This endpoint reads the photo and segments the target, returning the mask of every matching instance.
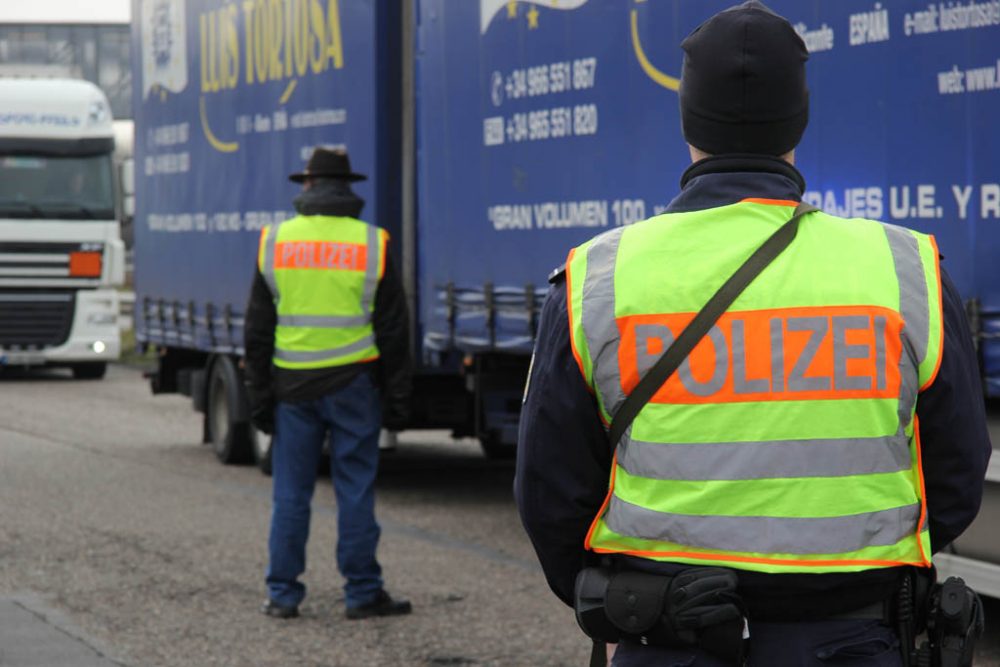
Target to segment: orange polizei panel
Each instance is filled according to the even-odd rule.
[[[325,241],[290,241],[277,243],[275,253],[275,269],[303,269],[365,271],[367,262],[367,245]]]
[[[786,308],[725,313],[650,402],[657,403],[728,403],[754,401],[892,398],[899,394],[902,317],[890,309],[871,306],[839,306]],[[621,337],[619,360],[623,389],[627,394],[694,317],[694,313],[629,316],[617,319]]]

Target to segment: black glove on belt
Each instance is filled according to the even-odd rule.
[[[744,653],[744,619],[743,604],[736,592],[738,582],[736,573],[725,568],[705,567],[685,569],[673,577],[633,571],[612,572],[603,568],[585,568],[577,577],[575,606],[578,623],[587,635],[597,640],[613,643],[625,639],[651,645],[679,647],[696,647],[736,664],[742,664]]]

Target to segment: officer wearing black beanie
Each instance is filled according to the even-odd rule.
[[[751,0],[714,16],[693,31],[681,44],[685,53],[679,97],[683,135],[689,144],[708,154],[747,153],[781,156],[793,150],[801,139],[808,121],[809,101],[805,70],[808,53],[802,40],[789,23],[756,0]]]
[[[937,259],[932,238],[872,220],[845,220],[814,210],[799,219],[797,237],[748,287],[708,333],[700,378],[693,376],[698,348],[636,413],[631,425],[615,443],[608,434],[638,382],[666,349],[684,338],[679,320],[698,310],[756,249],[799,210],[806,185],[793,156],[808,123],[807,48],[787,20],[752,0],[710,17],[685,39],[680,95],[681,125],[693,162],[681,178],[681,190],[660,216],[605,232],[571,251],[543,307],[520,423],[515,492],[521,518],[553,592],[576,610],[578,624],[596,642],[591,665],[604,663],[602,641],[617,642],[613,667],[821,665],[899,667],[905,641],[893,611],[903,585],[929,573],[930,559],[969,527],[979,508],[990,453],[978,367],[960,296]],[[848,310],[876,305],[906,322],[901,332],[871,331],[905,350],[886,356],[833,331]],[[909,388],[881,397],[847,364],[892,358],[893,372]],[[936,331],[942,341],[935,352],[915,353],[911,344]],[[900,434],[906,439],[897,459],[879,462]],[[878,296],[886,287],[899,295],[899,306]],[[882,518],[906,507],[911,515],[883,523]],[[845,396],[853,375],[866,388]],[[816,335],[788,345],[805,327]],[[864,330],[867,315],[846,318]],[[810,396],[806,385],[832,390]],[[894,487],[903,478],[923,482]]]

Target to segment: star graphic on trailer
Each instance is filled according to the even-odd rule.
[[[528,25],[529,29],[538,29],[538,19],[539,13],[536,7],[532,6],[528,12],[527,11]]]
[[[508,19],[516,18],[517,14],[517,0],[509,0],[507,3],[507,13]]]

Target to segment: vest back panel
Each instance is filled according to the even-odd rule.
[[[609,496],[587,539],[590,548],[682,562],[720,561],[735,567],[779,572],[852,570],[906,563],[928,564],[929,556],[915,415],[916,393],[930,382],[940,361],[941,329],[940,281],[934,239],[898,227],[813,213],[802,219],[795,242],[747,288],[640,413],[617,446]],[[727,278],[792,214],[794,203],[747,201],[711,210],[665,215],[603,234],[571,252],[567,268],[572,343],[584,377],[593,390],[607,424],[631,390]]]

